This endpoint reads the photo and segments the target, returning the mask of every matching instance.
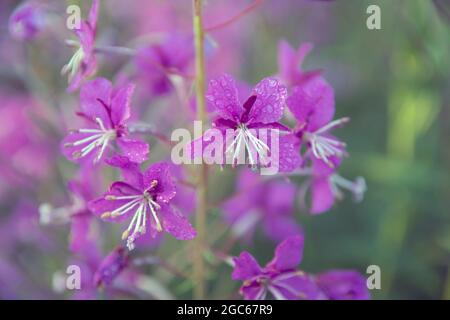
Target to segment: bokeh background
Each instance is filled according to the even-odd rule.
[[[372,291],[373,299],[450,299],[450,149],[448,139],[450,135],[450,2],[441,0],[337,0],[333,1],[291,0],[272,1],[266,0],[242,17],[228,26],[211,33],[208,40],[218,57],[210,75],[226,71],[249,83],[255,83],[263,77],[277,72],[277,46],[280,39],[286,39],[294,46],[307,41],[316,45],[304,64],[304,69],[321,69],[336,91],[337,117],[350,116],[351,122],[336,134],[347,142],[350,155],[339,172],[346,177],[364,176],[369,187],[361,204],[352,202],[350,196],[336,204],[330,212],[315,217],[297,209],[296,216],[305,230],[306,246],[302,269],[315,273],[334,268],[352,268],[364,273],[368,265],[379,265],[382,273],[382,289]],[[38,1],[46,4],[51,12],[48,24],[36,40],[20,41],[12,38],[8,30],[8,18],[20,1],[2,0],[0,6],[0,298],[71,298],[71,293],[59,291],[60,276],[72,257],[67,247],[68,225],[42,226],[39,222],[39,206],[44,203],[63,206],[69,198],[64,186],[77,170],[59,152],[59,143],[77,105],[77,95],[65,93],[66,81],[58,72],[72,54],[63,42],[72,35],[64,26],[66,4],[80,4],[85,14],[90,1]],[[153,35],[163,32],[191,32],[191,7],[189,1],[102,0],[98,37],[98,43],[135,47]],[[230,1],[208,0],[205,5],[205,25],[214,25],[234,15],[250,5],[252,1],[238,0]],[[148,267],[148,282],[142,287],[143,297],[154,297],[156,291],[154,279],[162,280],[176,297],[190,297],[190,281],[179,282],[156,268]],[[171,97],[148,100],[144,90],[140,88],[136,102],[144,120],[161,116],[168,133],[178,122],[170,123],[163,108],[174,103]],[[230,281],[230,267],[218,265],[210,274],[209,289],[211,298],[234,297],[239,284]],[[212,203],[220,202],[234,191],[234,175],[217,172],[213,176],[210,189]],[[125,56],[101,58],[99,75],[116,79],[133,68]],[[231,253],[237,254],[244,249],[249,250],[263,263],[272,257],[274,244],[259,235],[253,243],[237,245]],[[381,30],[367,30],[367,6],[377,4],[381,9]],[[119,228],[108,226],[102,233],[101,245],[105,252],[117,245]],[[148,249],[152,253],[163,255],[179,250],[177,242],[168,238],[162,247]],[[220,219],[219,209],[212,208],[208,222],[214,226]],[[152,150],[152,160],[163,158],[164,149],[156,146]],[[105,170],[106,183],[114,172]]]

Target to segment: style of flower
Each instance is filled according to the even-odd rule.
[[[155,237],[159,232],[165,231],[180,240],[190,240],[196,236],[196,232],[186,218],[170,204],[176,193],[176,187],[169,171],[169,163],[155,163],[142,173],[137,164],[122,156],[115,156],[107,161],[111,166],[121,168],[124,181],[115,181],[101,198],[91,201],[89,205],[91,211],[109,221],[120,222],[132,216],[129,226],[122,234],[122,239],[127,241],[127,245],[130,251],[135,247],[134,243],[137,238],[149,231],[151,236]]]
[[[80,93],[80,103],[81,111],[77,114],[87,120],[88,124],[86,127],[80,129],[72,130],[68,136],[63,140],[63,152],[69,160],[75,161],[83,159],[96,163],[101,160],[112,141],[115,141],[125,155],[135,162],[142,162],[146,160],[148,156],[149,148],[148,144],[141,141],[128,138],[129,133],[126,123],[130,116],[130,107],[131,97],[134,90],[134,86],[129,84],[124,85],[114,90],[110,81],[103,78],[98,78],[85,83],[82,87]]]
[[[231,224],[234,235],[239,238],[241,237],[246,240],[252,239],[257,226],[261,224],[264,234],[271,239],[278,242],[283,240],[291,236],[297,235],[302,233],[301,229],[292,216],[293,212],[297,189],[294,184],[284,181],[264,181],[261,176],[247,169],[243,169],[239,173],[237,180],[236,193],[221,205],[227,222]]]
[[[82,21],[80,27],[74,30],[78,40],[67,40],[66,43],[70,46],[75,47],[77,50],[66,65],[62,68],[61,73],[63,75],[68,74],[68,80],[69,82],[68,91],[72,92],[78,89],[84,79],[94,74],[97,67],[97,61],[94,50],[96,32],[99,7],[99,0],[93,0],[88,16],[88,20]]]
[[[269,293],[276,299],[283,300],[293,300],[306,299],[310,300],[337,299],[369,299],[370,295],[368,291],[364,277],[357,272],[349,270],[333,270],[315,277],[297,269],[302,259],[304,241],[302,236],[294,236],[285,240],[277,246],[274,257],[265,267],[261,267],[251,254],[245,251],[233,260],[235,265],[232,275],[233,280],[240,280],[244,282],[239,291],[246,300],[261,300],[266,299]]]
[[[287,104],[298,123],[294,133],[301,141],[307,145],[307,151],[309,157],[312,152],[312,156],[323,161],[331,166],[333,165],[329,158],[335,156],[342,158],[346,154],[345,149],[346,144],[340,141],[329,133],[331,130],[341,126],[348,122],[350,118],[343,118],[332,121],[335,111],[334,90],[321,76],[317,76],[302,85],[295,86],[292,93],[287,100]]]

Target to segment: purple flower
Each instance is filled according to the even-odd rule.
[[[301,85],[295,86],[292,93],[287,100],[288,107],[297,120],[298,124],[294,134],[307,145],[309,155],[321,160],[332,166],[330,158],[334,156],[341,157],[345,156],[345,144],[330,134],[331,130],[348,122],[350,118],[344,118],[332,121],[335,111],[334,90],[320,75]]]
[[[366,280],[360,273],[350,270],[332,270],[316,276],[316,282],[324,293],[327,298],[331,300],[366,300],[370,299],[370,294],[366,284]]]
[[[28,1],[30,2],[26,2],[15,9],[11,15],[9,21],[9,31],[12,36],[16,39],[21,40],[30,40],[35,38],[42,30],[45,24],[45,14],[41,7],[33,1]]]
[[[88,20],[82,21],[80,27],[74,31],[79,41],[70,40],[66,41],[68,45],[75,47],[77,50],[68,63],[62,68],[61,73],[64,74],[68,74],[69,85],[68,90],[70,92],[77,90],[80,86],[83,79],[92,75],[95,73],[97,66],[97,61],[95,55],[94,49],[99,7],[99,0],[93,0],[91,8],[88,16]]]
[[[158,43],[152,44],[139,50],[135,59],[135,63],[140,77],[148,87],[151,93],[155,95],[162,95],[168,93],[172,88],[172,84],[170,79],[170,75],[179,75],[185,77],[188,75],[189,68],[192,63],[194,57],[193,42],[192,37],[178,34],[171,34]]]
[[[216,112],[218,116],[212,123],[215,128],[223,132],[226,142],[226,150],[221,146],[224,153],[224,158],[231,158],[230,162],[234,165],[238,163],[241,155],[247,152],[250,166],[255,167],[258,163],[264,166],[268,164],[267,154],[272,151],[272,141],[265,143],[260,135],[262,129],[268,130],[267,138],[272,130],[288,132],[290,130],[279,122],[283,115],[285,100],[287,96],[287,89],[274,78],[264,78],[253,89],[250,97],[242,104],[238,97],[238,89],[234,80],[231,76],[225,74],[211,81],[206,95],[206,99]],[[283,146],[290,142],[281,137],[278,145],[279,153],[279,161],[280,172],[286,166],[290,166],[292,161],[298,161],[298,156],[283,152],[283,150],[291,150]],[[232,130],[231,142],[224,132]],[[205,143],[207,138],[203,137]]]
[[[313,48],[313,45],[310,43],[305,43],[301,44],[297,50],[293,49],[287,41],[281,40],[278,46],[278,67],[279,71],[278,75],[282,81],[288,85],[289,87],[303,84],[307,82],[311,79],[319,75],[322,72],[319,70],[315,70],[306,72],[302,71],[300,67],[303,62],[305,58]]]
[[[317,299],[321,297],[321,292],[319,288],[316,284],[313,277],[303,272],[296,269],[302,260],[303,240],[303,236],[297,236],[286,239],[276,247],[275,257],[264,268],[260,267],[257,261],[247,252],[242,252],[239,257],[234,258],[235,267],[232,276],[233,280],[245,281],[241,287],[240,292],[246,300],[262,300],[266,298],[269,292],[275,298],[280,300]]]
[[[169,163],[155,163],[142,173],[136,163],[131,162],[127,157],[116,156],[107,161],[110,165],[121,168],[125,181],[114,182],[104,196],[91,202],[89,208],[96,214],[107,220],[120,222],[132,216],[132,218],[127,229],[122,233],[122,239],[127,239],[127,246],[131,251],[134,247],[134,240],[148,231],[153,238],[164,230],[180,240],[190,240],[196,236],[196,232],[186,218],[177,210],[170,203],[176,194],[176,188],[169,170]]]
[[[315,276],[311,275],[296,269],[302,260],[304,240],[302,236],[295,236],[286,239],[276,247],[274,258],[264,267],[260,267],[258,263],[250,253],[246,252],[242,252],[239,257],[234,258],[234,270],[232,274],[233,280],[239,280],[243,281],[240,292],[246,300],[262,300],[266,298],[269,293],[276,299],[285,300],[289,300],[310,299],[314,300],[333,299],[369,299],[370,295],[366,286],[366,282],[363,276],[356,271],[348,270],[334,270]]]
[[[232,225],[232,229],[236,237],[244,237],[247,241],[252,238],[257,225],[261,224],[264,232],[268,237],[277,242],[281,241],[290,236],[301,234],[301,229],[292,216],[296,194],[296,188],[293,184],[283,181],[273,181],[265,182],[260,175],[256,174],[249,170],[245,169],[240,171],[237,182],[236,194],[224,202],[221,206],[224,212],[226,220]]]
[[[84,128],[74,130],[63,140],[63,152],[69,160],[88,159],[89,162],[98,162],[104,155],[111,142],[114,140],[125,155],[135,162],[142,162],[146,160],[148,156],[149,148],[147,143],[141,141],[128,138],[128,131],[126,123],[130,116],[130,107],[131,97],[134,90],[134,86],[129,84],[124,85],[116,89],[112,89],[112,84],[107,80],[102,78],[98,78],[84,84],[81,89],[80,94],[80,102],[81,110],[78,114],[87,120],[89,125]]]

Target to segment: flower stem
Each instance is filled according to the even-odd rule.
[[[194,251],[193,273],[194,287],[194,298],[199,299],[203,299],[205,295],[205,269],[203,255],[205,227],[206,223],[206,210],[207,206],[206,199],[207,169],[203,163],[198,170],[197,189],[197,205],[196,222],[197,236]],[[193,0],[193,21],[195,44],[195,54],[196,68],[195,81],[196,97],[197,113],[199,120],[204,123],[206,119],[205,102],[205,77],[204,54],[204,34],[202,18],[202,0]]]

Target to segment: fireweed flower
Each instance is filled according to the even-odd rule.
[[[245,251],[240,254],[240,256],[234,259],[235,266],[232,275],[233,280],[238,280],[245,281],[239,291],[246,300],[264,300],[269,293],[275,298],[281,300],[314,299],[319,299],[321,295],[320,290],[316,284],[313,277],[301,271],[296,269],[302,259],[303,243],[303,236],[295,236],[287,239],[277,246],[274,258],[265,267],[261,267],[251,254]]]
[[[188,36],[175,33],[171,33],[159,42],[150,45],[139,50],[135,58],[135,64],[139,76],[152,94],[157,96],[165,94],[171,91],[173,85],[169,76],[173,74],[185,77],[188,73],[194,57],[193,42],[192,36]]]
[[[301,141],[307,145],[307,152],[312,152],[311,156],[321,160],[331,166],[334,164],[329,159],[334,156],[341,158],[346,154],[345,149],[345,143],[340,141],[329,133],[330,131],[347,123],[350,118],[343,118],[336,120],[332,120],[335,112],[334,90],[321,76],[317,76],[302,85],[295,86],[292,93],[287,100],[287,104],[298,123],[294,133]]]
[[[316,276],[316,282],[326,297],[327,299],[336,300],[366,300],[370,299],[370,294],[367,288],[366,279],[359,273],[352,270],[332,270]]]
[[[122,240],[126,239],[129,250],[133,250],[135,240],[149,230],[151,236],[155,237],[159,232],[165,231],[180,240],[190,240],[196,236],[196,232],[186,218],[175,208],[171,204],[171,200],[176,196],[176,187],[169,171],[169,163],[155,163],[142,173],[136,163],[131,162],[127,157],[116,156],[107,161],[110,165],[121,168],[125,181],[114,182],[104,196],[91,202],[89,206],[94,213],[109,221],[120,222],[132,216],[129,226],[122,234]]]
[[[281,40],[278,46],[278,70],[279,68],[278,77],[290,87],[303,84],[307,82],[311,79],[320,74],[320,70],[307,71],[303,71],[300,66],[303,62],[305,58],[313,48],[313,45],[310,43],[305,43],[301,44],[297,50],[293,49],[287,41]]]
[[[283,240],[288,237],[301,234],[301,229],[292,216],[297,189],[295,185],[284,181],[264,181],[261,176],[247,169],[243,169],[239,173],[237,181],[236,194],[224,202],[220,207],[223,209],[226,221],[231,224],[235,236],[248,240],[252,238],[256,227],[261,223],[264,233],[271,239],[278,242]]]
[[[97,62],[94,50],[96,32],[99,6],[99,0],[93,0],[92,3],[87,20],[81,22],[80,28],[74,30],[78,40],[67,40],[66,43],[70,46],[74,47],[77,49],[75,53],[66,65],[62,68],[61,73],[62,75],[68,74],[68,78],[69,84],[68,91],[72,92],[78,89],[83,79],[92,75],[95,73],[97,66]]]
[[[29,1],[17,7],[11,15],[9,19],[9,31],[12,36],[16,39],[21,40],[30,40],[35,38],[41,32],[45,25],[46,21],[46,17],[45,13],[40,5],[33,1]]]
[[[297,269],[302,259],[304,241],[302,236],[295,236],[285,240],[276,247],[275,256],[264,268],[260,267],[257,261],[247,252],[242,252],[239,257],[233,259],[235,266],[232,275],[233,280],[239,280],[244,281],[240,291],[246,300],[262,300],[266,298],[269,292],[275,299],[284,300],[297,300],[301,299],[316,300],[321,300],[328,299],[332,300],[343,299],[369,299],[370,295],[368,291],[364,277],[356,271],[348,270],[333,270],[316,276],[310,275]]]
[[[81,111],[77,114],[88,121],[88,125],[83,128],[74,130],[63,140],[63,152],[69,160],[75,161],[86,159],[95,163],[101,160],[110,145],[114,140],[125,155],[135,162],[142,162],[146,160],[148,156],[149,148],[147,143],[141,141],[128,138],[129,133],[126,123],[130,116],[130,109],[131,97],[134,90],[134,86],[129,84],[124,85],[114,90],[112,84],[107,80],[102,78],[98,78],[85,83],[82,87],[80,93],[80,103]]]
[[[247,153],[250,166],[254,169],[258,164],[263,166],[268,164],[267,154],[271,151],[271,142],[266,143],[260,136],[261,130],[267,130],[268,141],[272,130],[289,132],[289,129],[279,122],[283,115],[285,100],[287,96],[287,89],[274,78],[265,78],[255,86],[249,98],[242,104],[238,97],[238,89],[234,80],[231,76],[225,74],[210,81],[206,98],[217,114],[217,118],[213,122],[213,127],[221,131],[224,138],[224,145],[219,147],[224,153],[224,158],[229,159],[233,166],[240,163],[241,155]],[[291,153],[283,152],[284,148],[282,146],[286,142],[281,136],[279,146],[279,165],[281,169],[292,162]],[[229,130],[233,133],[230,140],[227,133]],[[203,141],[206,145],[212,141],[207,141],[204,135]],[[195,140],[192,144],[199,143]]]

